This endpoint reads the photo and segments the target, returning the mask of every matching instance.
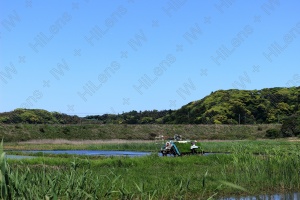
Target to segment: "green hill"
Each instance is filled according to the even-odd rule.
[[[300,87],[282,88],[276,87],[278,88],[270,88],[259,90],[221,90],[214,92],[200,100],[189,103],[173,113],[171,117],[173,123],[220,124],[245,124],[268,123],[281,123],[284,118],[291,115],[299,112],[300,91]]]
[[[18,123],[39,124],[75,124],[80,123],[80,118],[77,116],[71,116],[66,114],[55,112],[49,112],[45,110],[39,109],[26,109],[18,108],[13,111],[0,113],[0,123],[10,124],[13,123]]]
[[[61,113],[55,112],[49,112],[45,110],[37,109],[19,109],[9,112],[0,113],[0,123],[8,124],[15,123],[44,124],[94,124],[92,123],[101,124],[261,124],[280,123],[288,116],[299,113],[300,91],[300,87],[283,88],[278,87],[274,88],[268,88],[260,90],[239,90],[235,89],[227,90],[219,90],[214,92],[200,100],[191,102],[177,110],[164,110],[160,111],[156,110],[148,111],[132,111],[120,114],[111,114],[87,116],[82,118]]]

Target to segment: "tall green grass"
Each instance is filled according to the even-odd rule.
[[[163,144],[162,142],[157,143],[153,141],[154,142],[144,143],[124,143],[102,144],[51,144],[23,144],[9,143],[5,144],[5,149],[8,150],[116,150],[137,151],[158,152]]]
[[[6,161],[5,152],[3,152],[3,141],[2,139],[0,146],[0,189],[1,187],[0,196],[2,200],[5,197],[7,197],[7,199],[12,199],[11,196],[11,191],[9,179],[8,174],[10,173],[10,169]]]
[[[253,154],[252,150],[248,151],[247,144],[233,147],[231,156],[232,160],[231,164],[224,165],[221,174],[221,179],[230,181],[230,182],[245,188],[252,194],[267,193],[267,194],[282,193],[300,191],[300,158],[299,149],[295,149],[293,144],[288,152],[281,147],[273,146],[272,148],[260,149],[258,154]]]
[[[4,144],[4,148],[7,150],[126,150],[141,151],[158,152],[165,143],[161,141],[157,142],[153,141],[154,142],[142,143],[124,143],[90,144],[37,144],[7,143]],[[210,141],[206,141],[198,140],[197,145],[200,146],[203,151],[208,152],[230,152],[236,147],[241,145],[245,147],[244,149],[250,152],[257,153],[270,149],[274,147],[280,147],[282,151],[288,152],[293,150],[300,149],[300,142],[293,142],[286,140],[280,139],[282,140],[261,140],[223,141],[216,141],[218,142]],[[190,144],[187,144],[187,150],[185,146],[185,151],[189,151]]]
[[[110,157],[98,159],[91,159],[71,156],[64,158],[50,158],[43,156],[35,159],[23,160],[6,160],[4,156],[0,163],[5,169],[1,169],[1,173],[8,178],[1,182],[2,199],[120,199],[212,199],[224,196],[252,195],[279,192],[297,191],[300,187],[299,171],[300,167],[300,158],[298,146],[291,144],[288,152],[284,149],[288,145],[284,143],[280,147],[274,143],[254,145],[255,143],[241,143],[233,144],[227,143],[230,154],[215,154],[208,156],[160,157],[156,154],[139,158],[121,157]],[[254,150],[259,153],[253,154]]]

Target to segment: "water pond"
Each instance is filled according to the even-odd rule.
[[[254,196],[242,197],[238,198],[232,197],[222,198],[218,200],[300,200],[300,192],[296,192],[294,193],[277,194],[269,195],[262,195]]]
[[[151,155],[151,152],[130,151],[121,151],[103,150],[24,150],[19,152],[26,153],[35,153],[54,154],[62,154],[77,155],[96,156],[122,156],[135,157],[139,157],[144,156]],[[21,159],[34,158],[34,156],[18,155],[12,155],[8,154],[6,157],[10,159]],[[202,155],[206,156],[214,154],[217,154],[215,153],[205,153]],[[157,154],[160,156],[162,156],[161,152]]]
[[[130,151],[110,151],[112,150],[107,151],[103,150],[25,150],[19,152],[26,153],[35,153],[54,154],[61,154],[78,155],[97,156],[123,156],[136,157],[149,155],[152,153],[148,152],[144,152]],[[34,156],[21,156],[11,155],[7,155],[7,158],[13,158],[11,159],[17,158],[15,159],[22,158],[29,158]]]

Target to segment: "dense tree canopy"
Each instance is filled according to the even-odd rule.
[[[298,111],[298,113],[288,117],[284,120],[282,125],[281,130],[283,137],[287,137],[298,136],[300,135],[300,114]]]
[[[259,90],[219,90],[200,100],[192,102],[173,112],[174,120],[172,123],[190,123],[213,124],[243,124],[266,123],[282,123],[285,118],[299,111],[300,91],[300,87],[294,87],[290,88],[270,88]]]
[[[13,111],[9,112],[0,113],[0,122],[5,123],[20,123],[41,124],[46,124],[44,123],[51,124],[75,124],[79,123],[81,119],[77,116],[71,116],[66,114],[55,112],[49,112],[45,110],[39,109],[24,109],[18,108]]]
[[[10,112],[0,113],[0,123],[48,123],[53,124],[57,123],[64,124],[89,123],[112,124],[201,124],[248,124],[271,123],[283,123],[286,118],[299,112],[300,92],[300,87],[283,88],[278,87],[274,88],[268,88],[260,90],[239,90],[235,89],[227,90],[219,90],[214,92],[200,100],[191,102],[177,110],[164,110],[160,111],[156,110],[148,111],[132,111],[120,114],[110,114],[87,116],[83,118],[76,116],[70,116],[62,113],[45,111],[40,109],[17,109]],[[296,134],[289,132],[292,130],[285,130],[286,134]]]

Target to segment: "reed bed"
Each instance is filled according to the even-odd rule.
[[[164,143],[160,141],[161,142],[150,141],[152,142],[134,143],[130,143],[130,141],[126,143],[117,143],[105,144],[107,143],[99,144],[75,144],[77,145],[71,144],[21,144],[11,143],[5,144],[4,148],[7,150],[59,150],[117,150],[138,151],[143,151],[154,152],[159,150],[160,148]]]
[[[72,156],[61,158],[57,158],[42,156],[34,159],[22,160],[6,160],[5,155],[2,149],[0,162],[1,170],[1,199],[210,199],[215,199],[228,196],[253,195],[280,192],[300,191],[300,156],[298,143],[285,143],[284,141],[260,142],[252,142],[243,142],[220,144],[221,148],[228,150],[231,154],[215,154],[208,156],[160,157],[156,153],[149,156],[134,158],[125,157],[87,158]],[[218,144],[211,144],[213,150]],[[202,143],[204,150],[207,143]]]

